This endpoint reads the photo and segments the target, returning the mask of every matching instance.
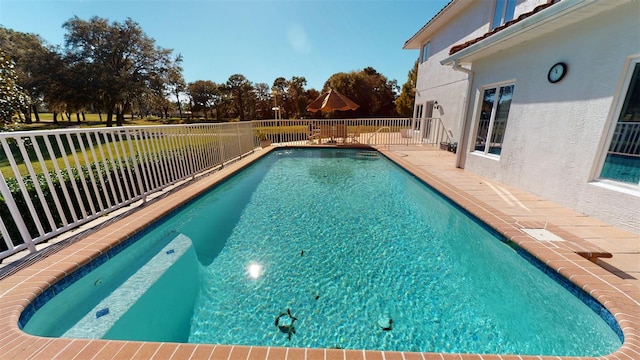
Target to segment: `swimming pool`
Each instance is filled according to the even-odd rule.
[[[568,355],[595,355],[611,353],[620,346],[620,336],[587,305],[529,263],[519,249],[500,241],[489,231],[420,183],[375,153],[345,150],[295,150],[277,151],[174,214],[106,263],[89,273],[44,304],[39,311],[23,316],[24,331],[45,336],[71,336],[95,334],[103,338],[231,344],[418,351]],[[274,321],[288,309],[295,318],[295,333],[280,331]],[[147,274],[138,280],[131,270],[131,260]],[[97,320],[69,333],[84,317]],[[109,296],[113,288],[126,293],[120,299]],[[609,313],[586,298],[606,319]],[[119,315],[106,327],[97,323]],[[62,312],[61,304],[75,311]]]

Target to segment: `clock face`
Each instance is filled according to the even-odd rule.
[[[564,63],[558,63],[554,65],[553,65],[549,71],[548,76],[548,81],[552,83],[554,83],[558,82],[565,76],[567,68],[567,65]]]

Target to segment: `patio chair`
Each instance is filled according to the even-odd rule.
[[[345,141],[348,139],[351,139],[350,143],[359,143],[359,140],[358,140],[363,126],[362,125],[358,125],[353,133],[348,133],[346,138]]]
[[[307,131],[307,135],[309,143],[314,144],[321,144],[323,143],[323,139],[333,139],[335,130],[332,130],[332,127],[329,125],[321,124],[311,128],[311,129]]]
[[[318,145],[319,144],[320,144],[322,140],[321,135],[321,129],[317,127],[311,127],[307,132],[308,143],[311,144],[315,144],[317,140]]]
[[[337,143],[339,138],[341,140],[340,141],[343,145],[345,143],[348,136],[347,131],[347,126],[344,124],[337,124],[335,127],[335,140]]]
[[[323,139],[331,139],[326,143],[331,143],[334,137],[334,133],[335,131],[332,127],[331,125],[323,124],[320,125],[319,138],[320,145],[323,141]]]

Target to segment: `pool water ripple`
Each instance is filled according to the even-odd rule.
[[[486,292],[495,291],[496,284],[480,285],[490,272],[470,266],[465,257],[475,257],[475,250],[461,257],[450,250],[481,246],[488,240],[499,251],[514,255],[513,251],[488,234],[477,234],[479,226],[467,218],[434,218],[433,214],[450,211],[439,197],[421,190],[421,185],[383,160],[364,161],[349,157],[335,159],[280,156],[255,191],[221,252],[211,264],[202,270],[205,274],[193,319],[189,342],[329,348],[369,349],[417,351],[497,353],[551,353],[546,331],[538,333],[542,339],[529,346],[533,334],[526,333],[514,338],[513,332],[525,330],[516,323],[505,329],[503,322],[518,311],[498,311],[508,318],[495,320],[494,303],[485,308]],[[275,317],[289,308],[297,319],[291,340],[274,325]],[[249,263],[260,263],[265,273],[258,279],[248,279],[244,270]],[[394,320],[391,331],[382,330],[376,321],[385,316]]]
[[[613,352],[622,345],[620,337],[595,312],[506,243],[417,180],[382,157],[358,156],[360,150],[297,149],[275,151],[161,222],[132,246],[152,242],[143,249],[162,249],[164,234],[183,234],[193,245],[115,324],[103,338],[242,345],[493,354],[516,354],[598,356]],[[51,301],[58,317],[69,319],[73,310],[57,305],[75,297],[74,285]],[[48,331],[47,316],[36,313],[34,319],[44,319],[41,326],[27,323],[24,330],[47,336],[60,336]],[[283,314],[294,327],[278,326],[276,319]],[[101,295],[88,288],[93,297],[97,305]],[[152,251],[140,252],[152,258]]]

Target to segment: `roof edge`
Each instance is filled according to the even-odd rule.
[[[561,0],[542,10],[495,33],[452,54],[448,57],[440,61],[441,65],[450,65],[455,62],[462,63],[471,63],[464,60],[494,45],[508,40],[524,32],[546,24],[570,13],[598,2],[598,0]],[[637,0],[622,1],[615,0],[618,5]],[[573,22],[565,24],[567,25]]]
[[[471,3],[470,1],[460,0],[452,0],[443,8],[410,38],[406,40],[403,46],[403,49],[420,49],[421,44],[419,40],[425,32],[427,32],[433,28],[437,28],[443,24],[450,20],[450,18],[458,14],[463,8]]]

